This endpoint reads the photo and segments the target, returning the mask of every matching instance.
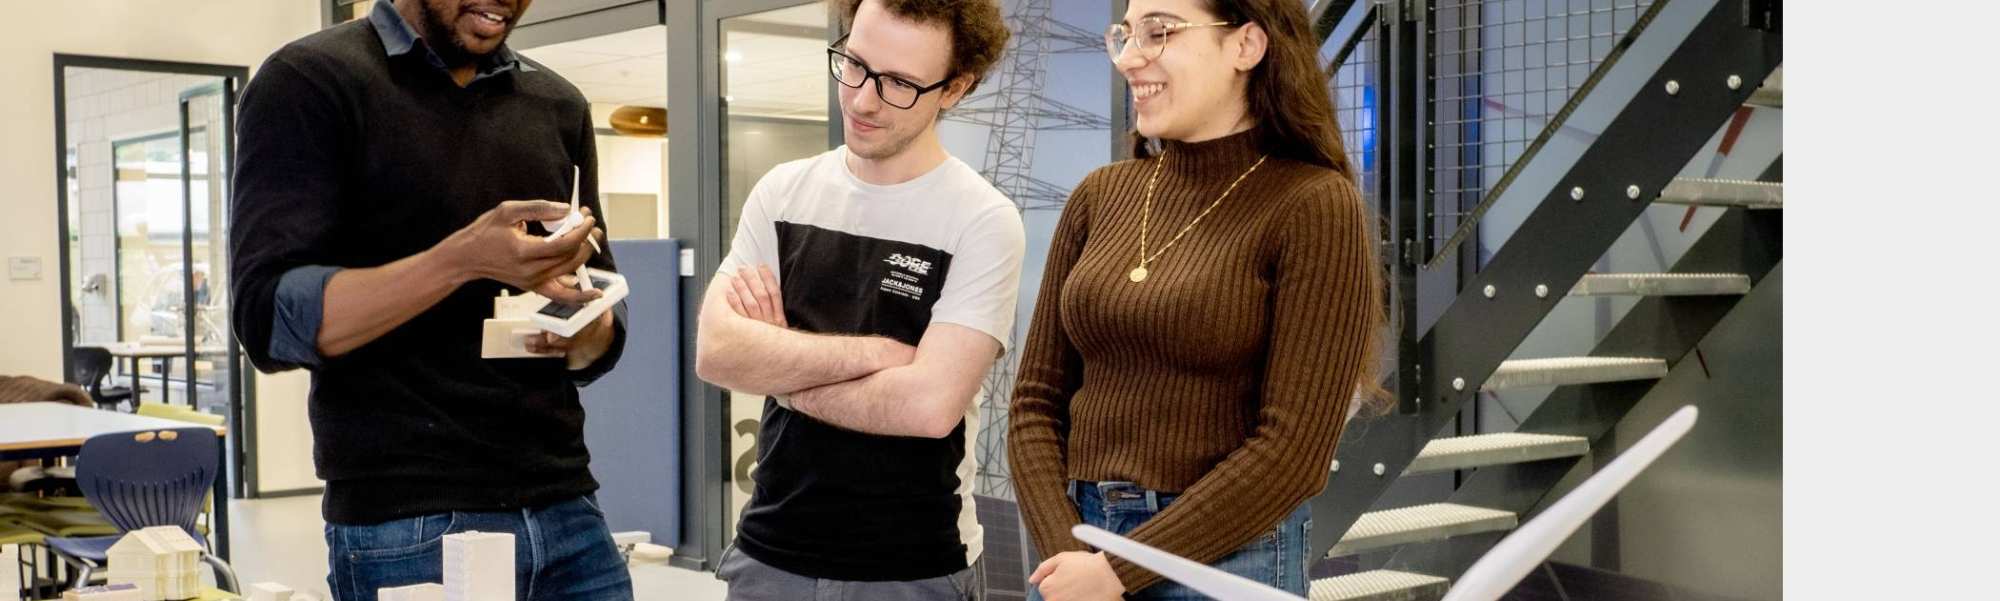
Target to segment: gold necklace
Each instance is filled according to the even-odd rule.
[[[1141,283],[1149,277],[1148,265],[1157,259],[1189,232],[1208,214],[1217,208],[1241,182],[1257,169],[1269,155],[1260,155],[1259,159],[1247,170],[1234,180],[1221,196],[1186,225],[1167,243],[1149,256],[1146,251],[1149,232],[1150,215],[1155,187],[1166,154],[1164,151],[1157,159],[1147,186],[1142,217],[1142,228],[1139,252],[1139,264],[1127,275],[1132,283]]]

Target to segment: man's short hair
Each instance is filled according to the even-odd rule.
[[[951,55],[948,64],[948,78],[971,76],[971,82],[965,92],[969,95],[1003,53],[1011,34],[1006,27],[998,0],[876,0],[891,15],[918,23],[943,25],[949,32]],[[844,28],[851,29],[855,16],[864,0],[840,0],[836,5]]]

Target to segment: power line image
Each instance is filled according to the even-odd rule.
[[[1103,36],[1057,18],[1051,0],[1022,0],[1010,3],[1006,24],[1013,33],[1008,49],[982,91],[945,116],[947,121],[986,129],[981,173],[1018,206],[1031,229],[1059,213],[1069,196],[1070,187],[1052,182],[1044,171],[1035,169],[1038,135],[1045,132],[1107,132],[1112,124],[1106,115],[1057,99],[1050,85],[1050,57],[1081,54],[1100,61],[1104,51]],[[980,467],[975,489],[980,495],[1013,498],[1006,458],[1007,413],[1019,359],[1019,345],[1034,301],[1032,285],[1040,279],[1026,272],[1018,322],[1005,354],[986,376],[979,402],[976,456]],[[1039,268],[1041,246],[1031,242],[1027,268]],[[1098,3],[1077,3],[1092,15],[1109,15],[1108,7]],[[1092,155],[1090,164],[1101,162],[1104,155]],[[1108,64],[1098,67],[1108,73]]]

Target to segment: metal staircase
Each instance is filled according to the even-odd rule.
[[[1530,514],[1655,385],[1693,352],[1696,344],[1781,261],[1782,189],[1775,163],[1758,182],[1675,177],[1746,103],[1782,107],[1782,90],[1757,87],[1782,63],[1779,2],[1772,0],[1658,0],[1641,10],[1637,22],[1524,153],[1468,212],[1441,251],[1429,243],[1436,205],[1420,211],[1418,199],[1436,195],[1427,165],[1435,121],[1435,4],[1421,1],[1373,4],[1322,0],[1313,8],[1321,34],[1353,30],[1337,57],[1347,57],[1364,37],[1378,46],[1365,54],[1390,57],[1381,69],[1385,170],[1380,209],[1390,222],[1394,295],[1401,328],[1397,359],[1397,412],[1349,425],[1324,491],[1314,501],[1313,552],[1328,557],[1386,555],[1377,567],[1313,582],[1312,601],[1413,601],[1439,598],[1477,557]],[[1665,273],[1587,273],[1593,264],[1653,203],[1722,208],[1723,213]],[[1569,357],[1513,359],[1520,345],[1564,297],[1637,296],[1631,309],[1591,348]],[[1448,436],[1447,427],[1479,393],[1528,387],[1553,388],[1546,400],[1522,420],[1517,432]],[[1459,252],[1489,207],[1504,195],[1537,202],[1504,245],[1474,271]],[[1585,102],[1616,108],[1578,157],[1539,152]],[[1444,472],[1460,474],[1449,498],[1403,507],[1377,508],[1378,501],[1400,477]],[[1418,280],[1453,268],[1458,260],[1455,297],[1426,331],[1416,325]],[[1613,68],[1639,69],[1654,65],[1630,100],[1612,99],[1602,81]],[[1668,10],[1681,19],[1680,31],[1649,27]],[[1522,175],[1536,168],[1561,175],[1540,179]],[[1685,39],[1657,41],[1685,31]]]

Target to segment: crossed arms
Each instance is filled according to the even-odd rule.
[[[788,398],[791,409],[842,428],[878,435],[942,438],[953,432],[964,418],[986,372],[1001,350],[999,341],[979,330],[951,323],[931,323],[915,348],[885,337],[811,334],[787,328],[778,284],[767,265],[718,274],[705,292],[698,322],[696,372],[702,380],[737,391]]]

